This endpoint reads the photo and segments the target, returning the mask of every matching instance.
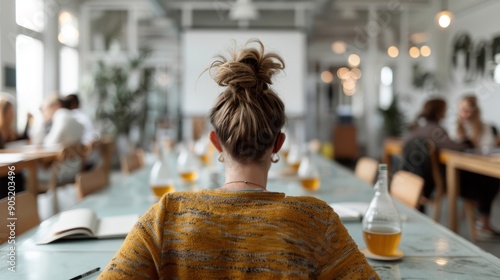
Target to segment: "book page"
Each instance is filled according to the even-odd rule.
[[[329,204],[339,216],[342,221],[361,221],[361,220],[369,205],[368,203],[358,202],[341,202],[337,203],[333,203]]]
[[[95,234],[96,237],[101,238],[122,237],[126,236],[138,220],[138,215],[134,214],[133,215],[115,216],[101,218],[97,226]]]
[[[52,234],[56,235],[69,230],[81,228],[86,229],[93,235],[95,234],[95,221],[97,218],[95,214],[92,210],[83,208],[81,209],[77,209],[65,211],[61,213],[57,222],[55,222],[51,229]]]

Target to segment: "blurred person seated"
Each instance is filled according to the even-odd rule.
[[[425,152],[418,140],[431,140],[434,144],[438,151],[444,149],[463,151],[471,147],[471,141],[464,139],[460,142],[453,141],[440,123],[444,118],[446,114],[446,103],[443,99],[437,98],[426,101],[422,111],[411,126],[408,134],[403,138],[404,142],[403,149],[403,159],[401,165],[402,169],[416,174],[425,179],[423,194],[427,199],[431,197],[435,187],[430,168],[430,159],[426,158],[420,158],[417,152],[420,151]],[[483,232],[478,232],[479,237],[483,233],[483,235],[493,236],[497,235],[489,222],[491,207],[494,197],[492,188],[496,194],[497,189],[493,186],[487,186],[478,184],[474,181],[479,175],[466,172],[460,172],[460,192],[463,197],[474,200],[481,217]],[[445,168],[441,164],[441,173],[446,180]],[[419,209],[424,212],[423,206]]]
[[[81,143],[84,132],[84,126],[79,122],[77,120],[69,110],[62,107],[62,100],[56,95],[51,95],[43,103],[41,110],[43,116],[43,120],[38,122],[35,126],[32,136],[33,140],[32,143],[36,145],[52,146],[55,145],[67,145],[77,143]]]
[[[82,143],[86,145],[91,144],[97,137],[96,131],[94,127],[93,123],[91,119],[80,107],[80,102],[79,98],[77,94],[71,94],[64,97],[63,102],[63,107],[71,111],[73,116],[79,123],[83,125],[84,129],[82,140]]]
[[[61,99],[56,95],[51,95],[43,103],[41,110],[43,116],[43,120],[36,123],[32,135],[32,143],[39,146],[49,147],[56,146],[66,146],[78,143],[81,143],[84,131],[84,126],[79,122],[76,119],[68,109],[63,108]],[[81,160],[62,163],[58,170],[58,184],[65,183],[74,182],[75,175],[81,170]],[[50,181],[51,174],[49,166],[42,166],[46,168],[39,168],[38,179],[42,184],[39,188],[41,192],[46,191],[48,187],[46,183]]]
[[[483,150],[488,150],[496,146],[496,128],[493,126],[482,122],[480,109],[478,106],[477,97],[474,95],[466,95],[461,98],[459,102],[459,110],[456,129],[456,134],[459,141],[470,143],[472,147]]]
[[[21,135],[18,134],[15,128],[15,111],[13,98],[9,95],[5,93],[0,93],[0,149],[4,149],[5,145],[10,142],[27,139],[27,130]],[[0,199],[6,197],[8,194],[8,190],[7,186],[14,184],[16,193],[24,190],[24,186],[25,182],[24,177],[22,173],[16,175],[13,181],[9,180],[8,176],[0,176]]]
[[[476,229],[479,237],[496,236],[500,238],[500,232],[495,231],[490,221],[493,202],[498,192],[500,184],[499,180],[495,178],[470,172],[461,171],[460,177],[462,185],[469,186],[461,189],[461,195],[467,198],[477,201],[477,209],[479,214],[476,221]],[[491,125],[482,122],[480,109],[475,95],[467,95],[460,98],[456,131],[457,139],[461,141],[470,143],[472,147],[482,152],[486,152],[496,146],[496,137]]]
[[[18,134],[15,128],[15,108],[13,99],[7,94],[0,93],[0,149],[4,149],[7,143],[22,140],[28,140],[28,125],[32,115],[28,114],[28,121],[26,124],[24,132],[22,134]]]
[[[208,116],[214,129],[208,136],[220,154],[219,161],[225,163],[225,183],[217,189],[194,192],[176,192],[166,194],[143,215],[128,235],[121,247],[99,277],[103,279],[134,278],[163,279],[246,279],[378,279],[378,276],[362,254],[333,209],[325,202],[312,197],[293,197],[267,190],[268,172],[272,163],[279,160],[278,153],[286,137],[281,131],[286,119],[284,103],[270,87],[272,76],[284,68],[284,63],[281,57],[274,53],[264,53],[264,46],[257,40],[260,49],[246,48],[232,54],[231,59],[222,57],[211,65],[209,72],[215,71],[214,78],[218,85],[227,88],[219,95]]]

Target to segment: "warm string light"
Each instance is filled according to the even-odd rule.
[[[387,51],[388,55],[392,58],[394,58],[398,57],[399,53],[399,49],[395,46],[390,46]]]
[[[432,54],[431,48],[427,45],[423,45],[419,48],[415,46],[410,48],[408,54],[409,52],[410,57],[414,58],[418,58],[420,56],[424,57],[428,57]],[[388,47],[387,52],[388,56],[392,58],[395,58],[399,56],[399,49],[395,46],[392,46]]]
[[[320,76],[320,77],[323,82],[327,84],[332,82],[334,78],[333,74],[329,71],[323,71]]]
[[[447,2],[446,0],[442,0],[442,7],[441,11],[436,14],[435,19],[439,27],[443,28],[444,29],[448,28],[451,24],[453,20],[454,17],[452,13],[447,8]]]

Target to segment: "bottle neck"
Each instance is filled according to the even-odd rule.
[[[379,172],[377,184],[377,191],[381,193],[387,194],[388,192],[388,187],[387,174],[387,170],[380,171],[379,169]]]

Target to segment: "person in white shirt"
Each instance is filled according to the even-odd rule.
[[[489,149],[496,146],[496,138],[490,125],[482,121],[477,99],[475,95],[467,95],[462,97],[459,103],[459,111],[457,125],[457,136],[459,141],[470,141],[470,142],[474,148]]]
[[[69,109],[62,108],[62,103],[56,94],[47,98],[44,102],[41,108],[43,119],[43,123],[39,123],[33,135],[33,144],[38,145],[50,146],[55,145],[67,145],[82,142],[82,138],[84,133],[84,127],[73,115]]]
[[[63,101],[64,107],[70,110],[74,118],[84,126],[84,130],[82,139],[82,143],[86,145],[90,144],[99,137],[98,136],[96,129],[95,129],[91,119],[80,107],[80,103],[79,98],[77,94],[70,94],[65,97]]]

